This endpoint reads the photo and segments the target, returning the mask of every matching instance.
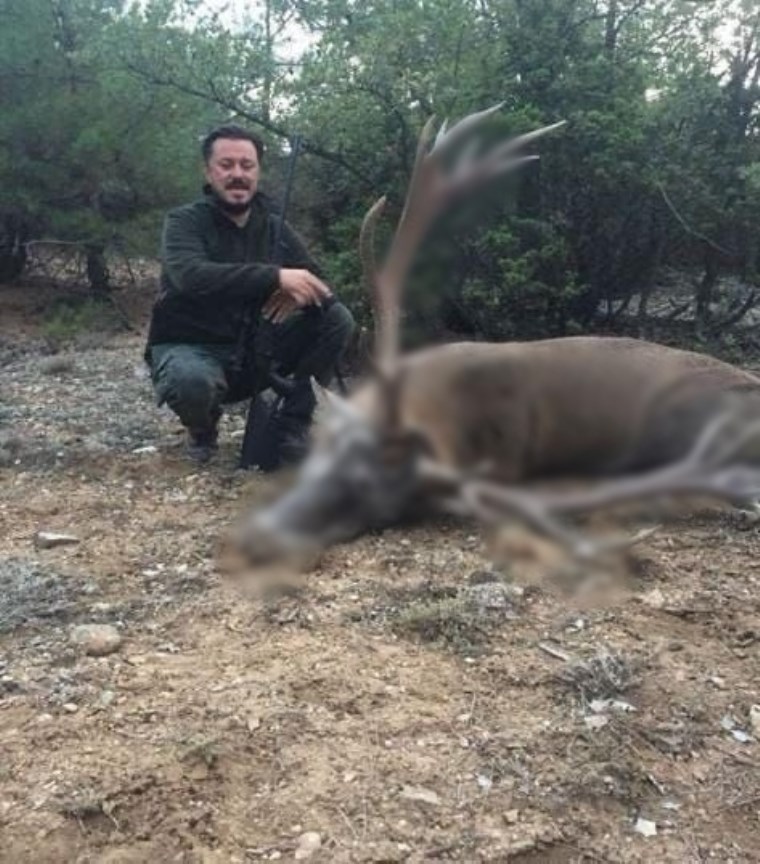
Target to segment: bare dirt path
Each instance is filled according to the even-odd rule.
[[[289,591],[257,599],[245,596],[218,573],[214,546],[221,532],[267,484],[233,470],[242,416],[225,418],[221,458],[201,472],[182,459],[179,430],[170,415],[156,411],[140,362],[141,338],[117,336],[64,356],[46,357],[16,292],[0,320],[0,858],[12,862],[229,862],[310,860],[316,862],[760,862],[760,726],[753,728],[751,708],[760,702],[760,539],[717,512],[674,521],[635,552],[630,586],[601,607],[582,608],[552,585],[523,587],[521,563],[494,574],[479,536],[466,526],[438,525],[389,532],[331,552],[318,570]],[[80,624],[110,624],[124,640],[115,653],[89,657],[69,637]],[[72,533],[80,542],[47,550],[34,546],[38,530]]]

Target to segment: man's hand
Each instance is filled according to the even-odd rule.
[[[306,269],[282,268],[280,272],[280,290],[293,299],[299,308],[310,305],[319,305],[321,301],[331,296],[332,292],[319,278]]]
[[[281,289],[277,289],[270,297],[265,304],[262,310],[263,317],[275,324],[280,324],[299,307],[292,298],[287,296]]]
[[[307,270],[291,268],[280,268],[280,286],[269,298],[262,310],[263,316],[276,324],[281,323],[296,309],[311,305],[320,305],[323,300],[333,295],[330,289],[317,277]]]

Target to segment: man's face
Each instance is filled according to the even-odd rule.
[[[232,211],[244,212],[249,208],[251,201],[256,193],[260,174],[260,168],[256,148],[252,142],[246,140],[226,139],[222,138],[215,141],[208,161],[205,168],[205,175],[207,182],[221,201]]]

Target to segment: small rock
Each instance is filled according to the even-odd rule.
[[[587,728],[593,731],[598,731],[609,724],[609,717],[602,715],[585,716],[584,721]]]
[[[505,812],[504,815],[504,821],[508,824],[512,825],[516,824],[519,820],[519,809],[513,809]]]
[[[434,805],[440,805],[440,798],[434,791],[423,787],[405,786],[400,793],[400,797],[410,801],[416,801]]]
[[[579,632],[585,629],[586,623],[583,618],[576,618],[571,621],[565,626],[565,632],[575,633]]]
[[[4,675],[0,677],[0,692],[11,693],[17,693],[22,691],[23,689],[22,685],[18,682],[10,675]]]
[[[641,596],[641,601],[647,605],[654,609],[662,609],[665,605],[666,601],[663,593],[659,588],[655,588],[646,593]]]
[[[105,614],[111,612],[113,608],[113,604],[105,602],[97,602],[91,606],[91,612],[99,614]]]
[[[750,725],[755,735],[760,737],[760,705],[752,705],[749,712]]]
[[[105,689],[101,694],[99,700],[99,705],[103,708],[110,706],[114,700],[116,695],[114,691]]]
[[[295,860],[306,860],[316,853],[320,849],[322,842],[320,834],[312,831],[306,832],[299,837],[294,856]]]
[[[78,706],[74,703],[69,702],[62,705],[63,710],[69,713],[76,713],[78,710]]]
[[[39,531],[34,535],[34,544],[36,548],[43,549],[52,549],[60,546],[78,544],[80,541],[77,536],[55,532]]]
[[[500,583],[502,580],[500,574],[494,571],[488,570],[478,570],[471,573],[468,577],[468,583],[472,586]]]
[[[486,582],[474,584],[464,589],[463,593],[476,608],[479,615],[484,615],[498,611],[513,611],[512,617],[517,617],[512,608],[515,601],[515,592],[511,587],[501,582]]]
[[[639,817],[636,822],[634,828],[635,831],[645,837],[653,837],[657,835],[657,826],[655,822],[641,817]]]
[[[122,643],[122,638],[116,628],[110,625],[80,625],[71,630],[71,642],[84,650],[87,655],[100,657],[108,655],[118,650]]]
[[[627,713],[632,713],[637,710],[632,704],[626,701],[617,699],[594,699],[589,704],[590,710],[594,713],[599,714],[609,710],[617,711]]]
[[[731,733],[734,739],[740,743],[749,743],[753,740],[751,736],[745,731],[741,729],[732,729]]]

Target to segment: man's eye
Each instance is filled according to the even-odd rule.
[[[224,169],[229,169],[233,167],[233,163],[228,161],[224,161],[220,162],[220,167]]]
[[[255,164],[250,162],[243,162],[242,165],[243,170],[249,171],[254,169],[255,168]]]

